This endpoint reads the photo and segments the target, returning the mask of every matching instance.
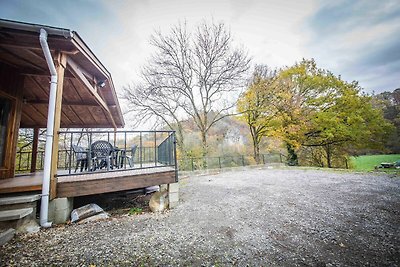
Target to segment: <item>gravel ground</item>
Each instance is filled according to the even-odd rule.
[[[400,179],[386,174],[366,174],[297,169],[254,169],[250,170],[192,177],[181,180],[181,202],[178,208],[162,214],[145,213],[133,216],[114,215],[112,219],[88,224],[76,225],[66,225],[44,230],[32,235],[20,235],[0,249],[0,265],[33,266],[54,265],[69,266],[167,266],[213,266],[355,266],[400,266]]]

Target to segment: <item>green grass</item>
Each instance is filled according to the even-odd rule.
[[[129,215],[133,215],[140,214],[144,211],[143,210],[142,208],[133,207],[135,208],[131,208],[128,213]]]
[[[355,170],[360,171],[369,171],[374,170],[375,166],[377,166],[381,164],[379,163],[386,162],[390,162],[388,163],[394,162],[398,160],[400,160],[400,154],[389,154],[385,155],[370,155],[355,157],[351,157],[351,163]]]

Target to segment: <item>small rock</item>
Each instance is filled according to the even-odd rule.
[[[94,215],[90,217],[88,217],[79,221],[78,224],[85,224],[85,223],[97,221],[107,219],[110,217],[108,213],[104,212],[103,212],[101,213],[100,213],[96,215]]]
[[[152,212],[161,212],[165,210],[168,206],[168,193],[167,191],[163,191],[161,192],[157,192],[152,195],[151,200],[150,198],[149,206]]]
[[[96,204],[92,203],[90,204],[89,204],[73,210],[71,213],[71,222],[73,223],[100,213],[103,212],[103,209]]]
[[[37,233],[40,229],[40,227],[36,221],[31,221],[27,223],[18,228],[17,231],[21,233],[29,233],[27,234]]]

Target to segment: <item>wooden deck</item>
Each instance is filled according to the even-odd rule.
[[[79,175],[75,175],[58,177],[57,190],[57,197],[71,197],[88,195],[128,190],[163,184],[175,183],[175,170],[171,167],[156,167],[158,168],[138,169],[100,173],[90,173]],[[33,174],[23,175],[13,178],[0,180],[0,194],[36,191],[40,191],[42,187],[42,173],[37,173]]]
[[[34,191],[41,191],[42,189],[42,178],[43,178],[41,173],[37,173],[33,174],[29,174],[16,176],[15,178],[4,179],[0,179],[0,194],[11,193],[29,192]]]

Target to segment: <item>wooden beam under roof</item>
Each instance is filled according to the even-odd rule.
[[[73,102],[69,101],[63,100],[62,104],[64,105],[62,106],[92,106],[96,107],[99,106],[98,103]],[[26,102],[27,104],[36,105],[48,105],[48,101],[46,100],[27,100]]]
[[[88,72],[84,70],[69,57],[68,56],[67,64],[70,68],[70,70],[75,77],[89,90],[90,94],[94,97],[96,101],[101,107],[105,112],[107,116],[115,129],[117,127],[111,112],[108,106],[104,100],[98,93],[96,87],[91,84],[88,80],[84,73],[88,73]]]
[[[15,58],[23,62],[24,62],[31,67],[40,71],[44,71],[46,69],[41,66],[33,62],[32,62],[24,57],[21,56],[5,48],[0,46],[0,50],[1,50]]]

